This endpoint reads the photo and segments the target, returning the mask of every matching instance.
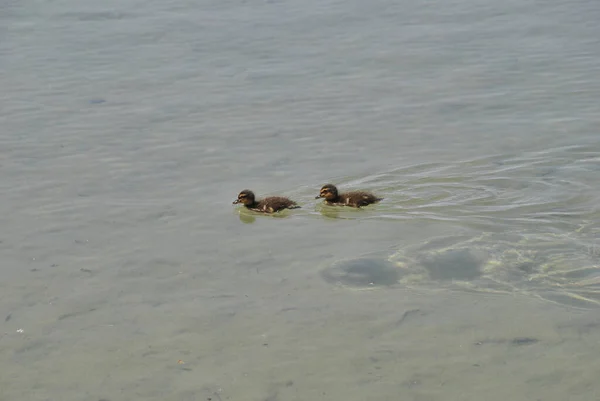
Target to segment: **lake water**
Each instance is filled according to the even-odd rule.
[[[186,401],[387,400],[588,401],[600,398],[600,109],[600,3],[593,1],[358,1],[208,0],[83,2],[70,0],[32,1],[0,0],[0,400],[171,400]],[[245,187],[261,195],[287,195],[303,206],[278,217],[251,214],[230,204]],[[325,207],[314,198],[328,181],[344,189],[366,189],[384,197],[382,203],[359,210]]]

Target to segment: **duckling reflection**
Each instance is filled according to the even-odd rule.
[[[248,213],[240,212],[238,218],[239,216],[240,221],[246,224],[251,224],[255,222],[256,221],[256,217]]]
[[[323,207],[319,208],[319,212],[324,218],[333,219],[338,219],[340,216],[340,212],[339,208]]]

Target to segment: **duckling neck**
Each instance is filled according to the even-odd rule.
[[[255,208],[257,207],[259,202],[255,201],[251,204],[244,205],[246,208],[251,209]]]

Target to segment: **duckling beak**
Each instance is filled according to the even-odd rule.
[[[241,200],[237,199],[231,204],[237,204],[241,202],[239,201]]]
[[[317,199],[318,199],[322,197],[322,195],[319,195],[314,198]]]

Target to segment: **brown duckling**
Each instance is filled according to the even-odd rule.
[[[247,189],[240,192],[237,198],[232,204],[242,204],[247,208],[254,211],[265,213],[272,213],[280,211],[284,209],[292,209],[301,208],[295,202],[285,197],[267,197],[261,200],[256,201],[254,193],[250,190]]]
[[[315,199],[324,198],[328,205],[347,206],[358,208],[381,201],[384,198],[379,198],[369,192],[359,191],[348,192],[340,194],[335,186],[331,184],[326,184],[321,188],[320,193]]]

